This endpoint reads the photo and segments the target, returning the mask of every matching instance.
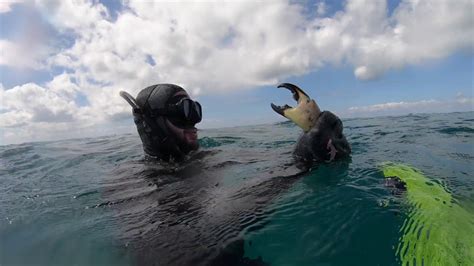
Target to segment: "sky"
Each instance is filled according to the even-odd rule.
[[[342,118],[474,110],[473,86],[474,66],[474,2],[470,0],[398,0],[288,1],[282,0],[260,1],[176,1],[48,0],[42,1],[0,0],[0,145],[34,141],[53,140],[135,132],[130,106],[118,95],[119,91],[124,90],[136,96],[141,89],[156,83],[174,83],[183,87],[203,105],[203,121],[196,127],[200,129],[269,123],[285,120],[270,109],[270,103],[296,105],[288,91],[276,88],[279,83],[290,82],[302,88],[325,110],[330,110]]]

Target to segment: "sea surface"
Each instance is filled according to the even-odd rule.
[[[200,150],[185,163],[177,165],[145,160],[138,134],[133,134],[0,146],[0,265],[300,265],[399,265],[403,263],[398,247],[404,233],[403,226],[414,206],[409,206],[403,194],[386,187],[380,165],[387,162],[401,163],[416,168],[430,180],[442,186],[453,198],[453,202],[469,214],[460,218],[472,225],[474,210],[474,112],[442,114],[421,114],[393,117],[343,119],[345,134],[352,147],[352,157],[345,160],[316,165],[307,173],[294,166],[292,151],[301,130],[289,122],[275,124],[204,130],[199,131]],[[441,240],[437,245],[451,254],[460,249],[473,251],[472,242],[459,243],[454,247]],[[450,228],[459,234],[474,236],[470,226]],[[469,265],[469,258],[462,258],[459,265]]]

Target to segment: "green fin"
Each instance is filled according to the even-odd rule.
[[[408,215],[400,231],[402,235],[396,253],[400,259],[402,265],[474,265],[474,215],[458,205],[449,192],[441,185],[425,177],[419,170],[402,164],[385,163],[381,166],[385,178],[396,176],[406,183],[406,199],[411,208]]]

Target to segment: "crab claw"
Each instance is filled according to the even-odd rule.
[[[321,112],[318,106],[315,101],[311,99],[305,92],[295,85],[288,83],[283,83],[279,85],[278,84],[278,88],[285,88],[289,90],[292,94],[295,101],[297,101],[297,107],[292,107],[286,104],[283,106],[278,106],[272,103],[271,104],[272,109],[277,113],[291,120],[300,127],[306,132],[312,128],[316,122],[318,117]]]

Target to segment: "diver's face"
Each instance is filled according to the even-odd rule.
[[[195,126],[195,123],[187,121],[186,120],[174,117],[170,117],[166,119],[166,121],[168,127],[173,133],[182,149],[190,150],[194,150],[198,149],[199,145],[198,140],[197,130]],[[190,99],[189,95],[185,91],[180,91],[172,96],[168,104],[174,104],[185,98]]]

